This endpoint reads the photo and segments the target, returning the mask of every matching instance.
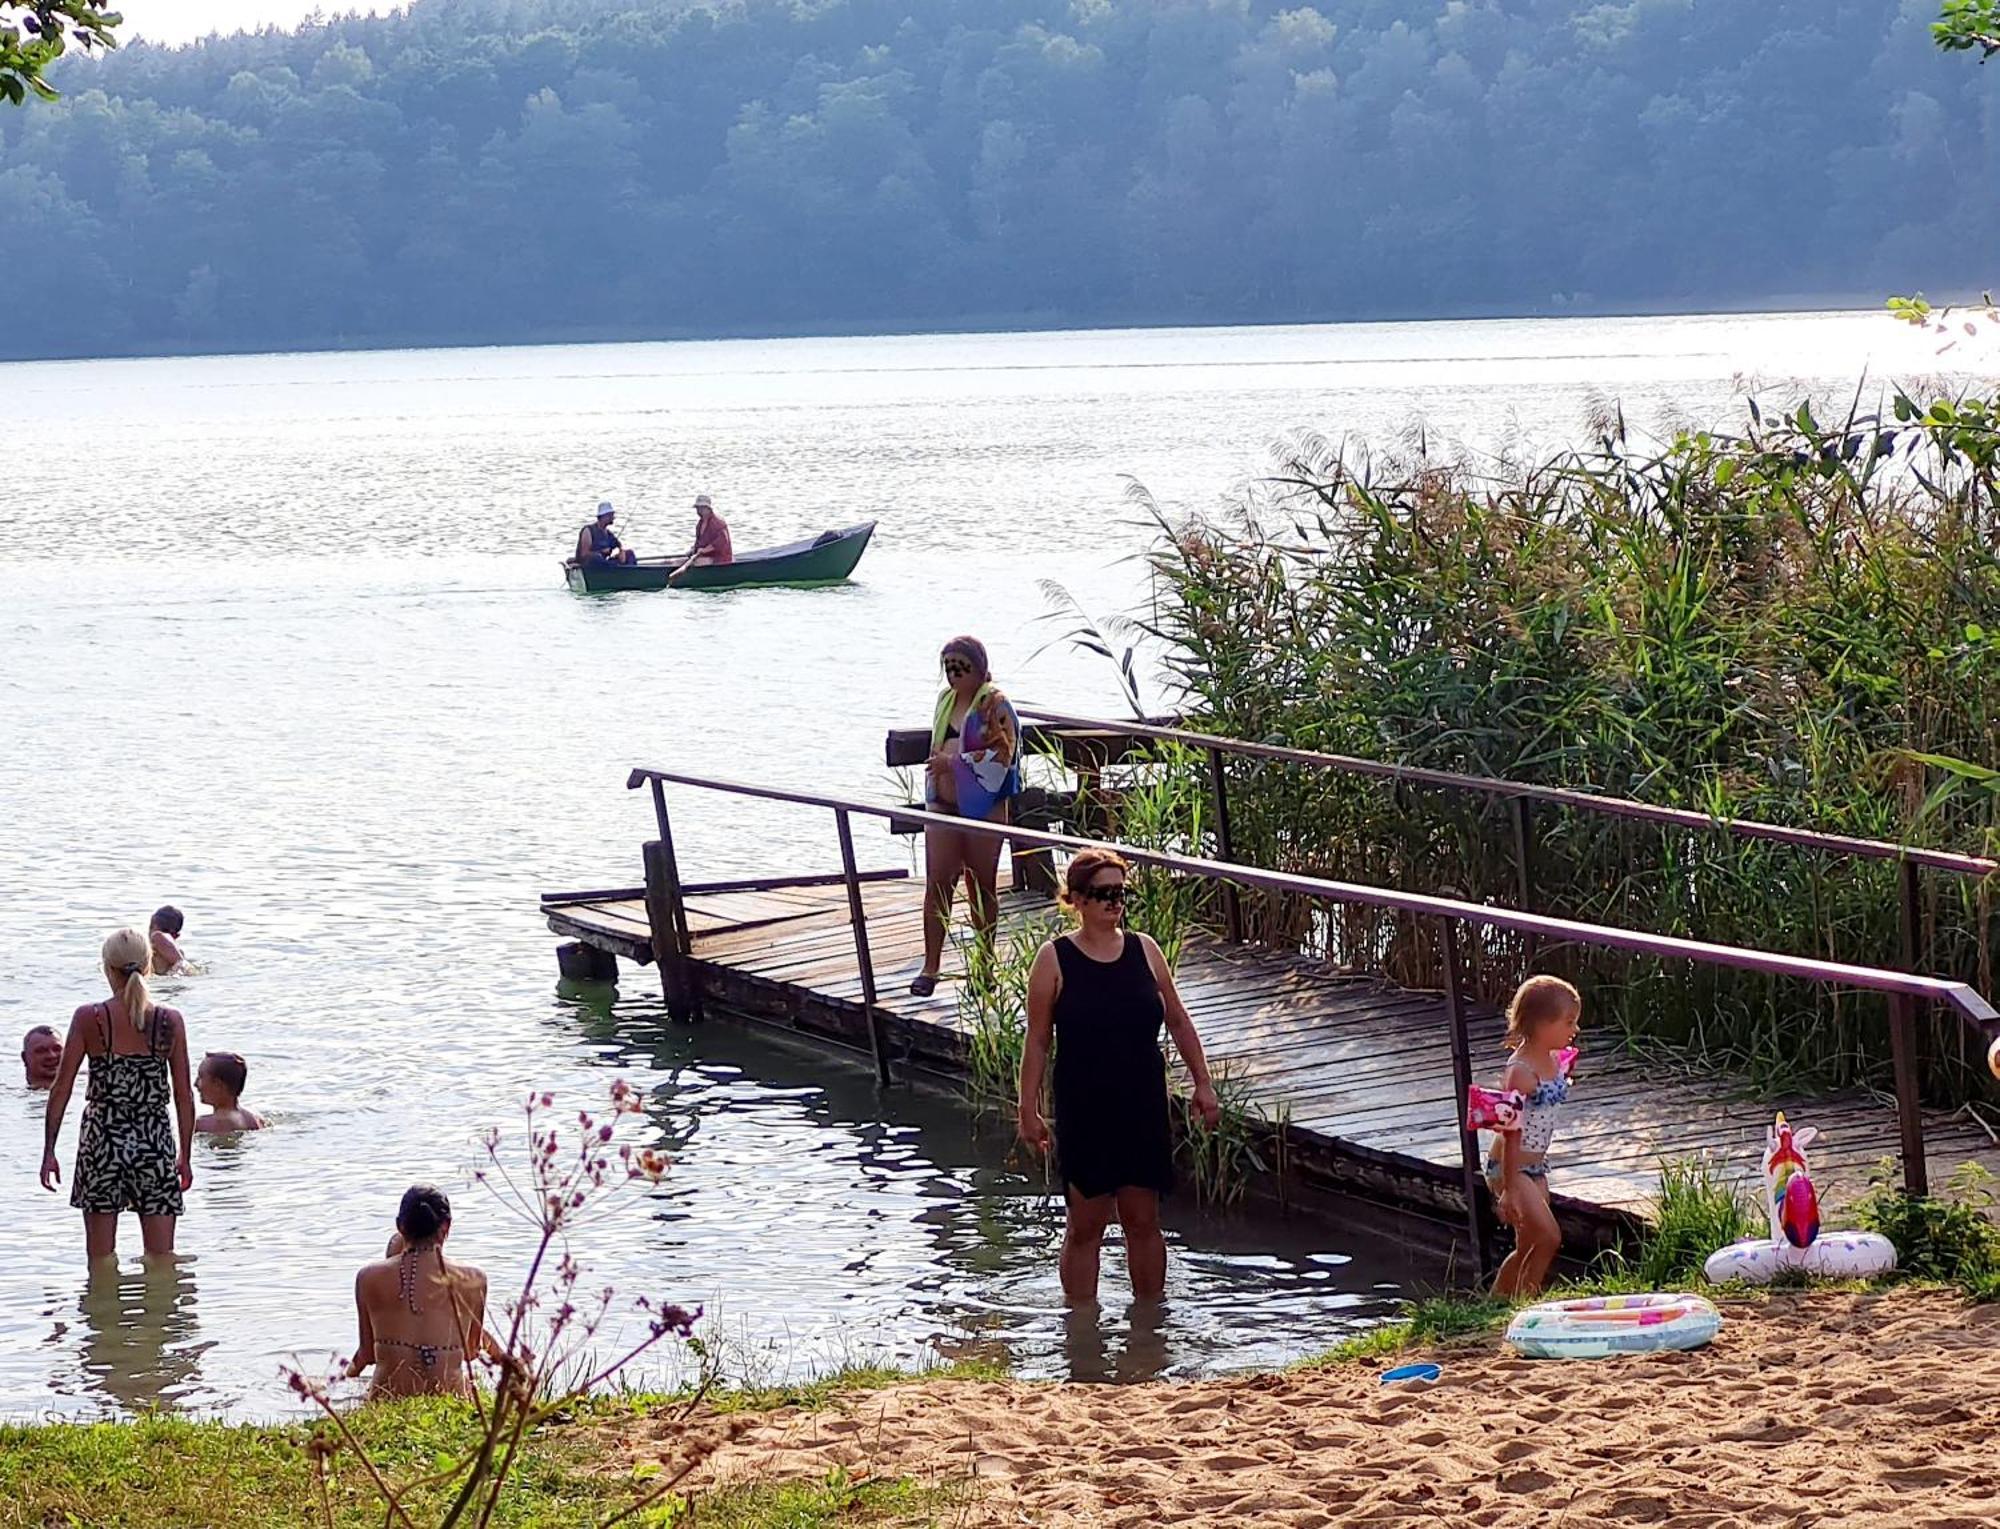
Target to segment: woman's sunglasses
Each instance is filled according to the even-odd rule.
[[[1112,885],[1094,885],[1084,888],[1080,894],[1083,899],[1107,905],[1122,905],[1126,898],[1126,886],[1122,883]]]
[[[968,675],[973,671],[970,664],[960,660],[945,660],[942,666],[943,674],[950,679]]]

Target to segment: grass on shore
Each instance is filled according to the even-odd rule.
[[[271,1426],[230,1424],[152,1415],[128,1421],[0,1426],[0,1529],[92,1529],[144,1525],[149,1529],[313,1529],[321,1524],[308,1449],[321,1428],[310,1421]],[[568,1529],[596,1524],[625,1507],[647,1484],[626,1469],[608,1470],[590,1424],[677,1407],[686,1397],[633,1393],[600,1398],[530,1439],[495,1522],[516,1529]],[[845,1529],[932,1524],[962,1495],[958,1488],[901,1479],[856,1479],[837,1473],[819,1482],[756,1485],[697,1496],[692,1518],[684,1505],[663,1506],[628,1522],[655,1529],[699,1523],[705,1529]],[[350,1413],[350,1423],[391,1480],[405,1480],[459,1457],[479,1436],[471,1408],[455,1401],[432,1399],[366,1407]],[[917,1374],[878,1366],[853,1366],[798,1385],[749,1387],[714,1393],[709,1402],[718,1413],[823,1408],[844,1394],[916,1380],[1002,1378],[1004,1370],[975,1361]],[[328,1467],[329,1503],[340,1528],[382,1525],[384,1511],[359,1462],[340,1452]],[[418,1524],[434,1522],[447,1504],[441,1493],[418,1491],[407,1499]]]

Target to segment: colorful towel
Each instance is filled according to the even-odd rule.
[[[991,816],[998,804],[1020,793],[1021,785],[1019,758],[1020,728],[1014,709],[997,687],[987,683],[979,690],[961,728],[960,751],[951,762],[959,815],[982,820]],[[933,754],[944,747],[956,696],[949,686],[940,695],[934,713],[931,746]]]

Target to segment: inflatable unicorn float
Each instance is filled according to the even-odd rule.
[[[1771,1236],[1740,1241],[1719,1250],[1707,1259],[1703,1271],[1710,1282],[1766,1283],[1787,1271],[1840,1278],[1867,1278],[1893,1271],[1897,1260],[1894,1247],[1885,1236],[1862,1232],[1821,1233],[1819,1206],[1803,1150],[1817,1137],[1816,1127],[1792,1128],[1781,1111],[1769,1129],[1762,1163]]]

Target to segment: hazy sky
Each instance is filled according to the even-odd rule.
[[[184,42],[210,33],[252,29],[268,23],[290,28],[317,9],[329,14],[398,9],[404,0],[311,0],[123,0],[117,7],[127,21],[122,33],[168,43]]]

